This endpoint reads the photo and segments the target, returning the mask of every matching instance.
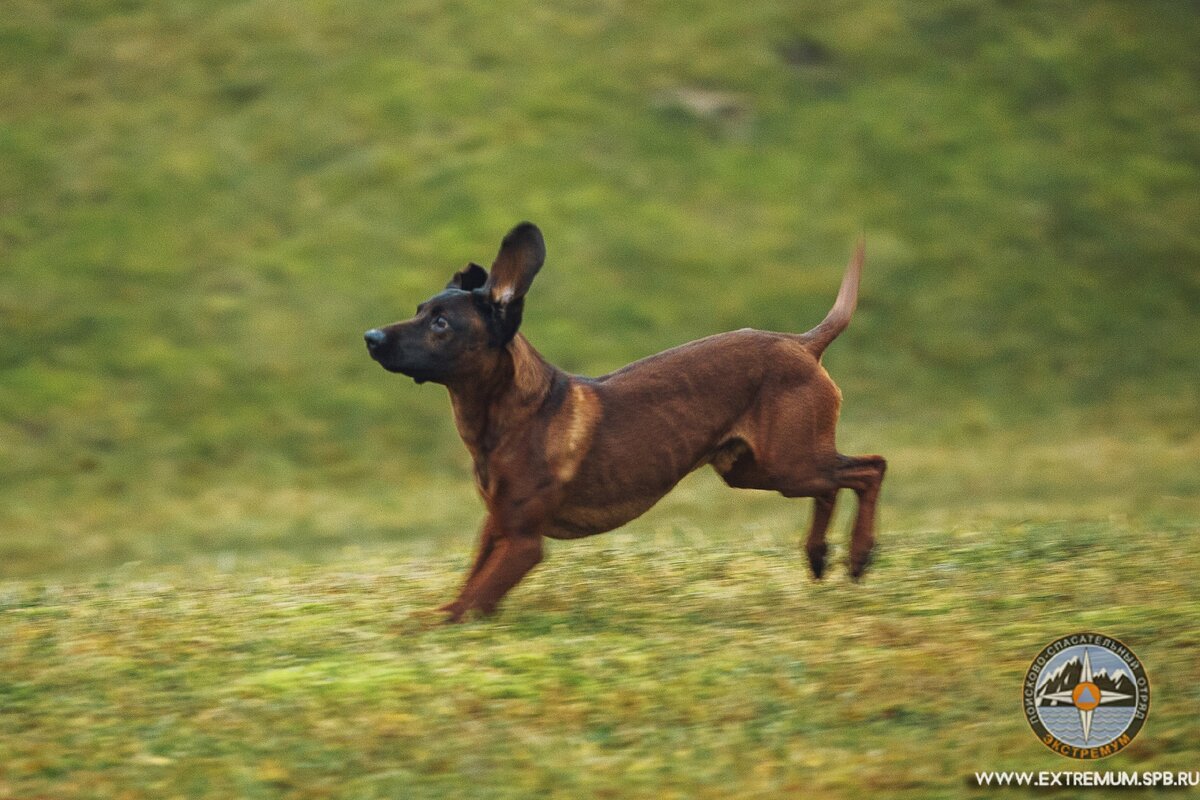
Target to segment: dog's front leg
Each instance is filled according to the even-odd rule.
[[[488,504],[489,513],[484,525],[477,557],[466,584],[456,600],[443,609],[448,615],[448,621],[456,622],[473,611],[484,616],[493,613],[503,596],[543,559],[543,534],[559,496],[551,483],[537,480],[536,472],[527,472],[521,476],[530,482],[525,485],[501,484],[501,489],[490,496]]]
[[[450,613],[452,619],[460,618],[466,609],[464,599],[476,578],[494,549],[497,535],[497,528],[491,515],[488,515],[481,526],[480,537],[474,561],[467,574],[463,586],[455,600],[438,608],[437,611]]]
[[[448,621],[457,622],[468,612],[474,610],[485,616],[493,613],[502,597],[543,559],[543,545],[541,534],[520,533],[495,535],[490,543],[489,552],[478,571],[472,575],[459,598],[444,609],[449,613]]]

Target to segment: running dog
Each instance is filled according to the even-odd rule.
[[[447,386],[457,428],[473,460],[476,484],[487,510],[474,562],[456,599],[439,609],[454,623],[469,614],[491,615],[504,595],[543,559],[543,537],[578,538],[612,530],[643,514],[691,471],[710,463],[730,487],[774,490],[787,497],[814,497],[815,507],[805,547],[813,575],[819,579],[826,569],[826,532],[839,488],[853,489],[859,500],[849,548],[849,574],[857,580],[867,567],[873,547],[876,504],[887,463],[880,455],[844,456],[835,449],[835,431],[842,395],[819,361],[824,350],[847,326],[855,309],[865,251],[861,240],[848,266],[833,307],[821,324],[802,334],[742,330],[710,336],[654,355],[596,379],[570,375],[548,363],[519,332],[527,292],[545,259],[545,244],[539,228],[525,221],[505,235],[490,271],[473,263],[455,274],[444,290],[418,306],[416,317],[365,332],[368,354],[388,371]]]

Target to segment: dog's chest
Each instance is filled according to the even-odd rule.
[[[562,539],[578,538],[610,531],[638,517],[657,502],[659,496],[643,496],[601,505],[566,505],[557,510],[553,517],[550,528],[545,534],[551,538]]]

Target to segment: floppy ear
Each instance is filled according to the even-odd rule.
[[[469,292],[484,286],[489,276],[484,268],[472,262],[465,268],[457,272],[447,285],[447,289],[454,288]]]
[[[523,299],[545,259],[545,246],[543,236],[535,224],[523,222],[512,229],[504,238],[485,285],[490,300],[497,305],[503,307]]]

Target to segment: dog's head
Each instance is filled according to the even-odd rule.
[[[513,228],[505,237],[490,271],[474,263],[456,273],[445,289],[418,306],[416,317],[368,331],[363,335],[370,355],[387,370],[409,376],[419,383],[427,382],[448,383],[485,372],[517,333],[521,320],[525,295],[545,259],[545,245],[540,229],[525,221]]]

